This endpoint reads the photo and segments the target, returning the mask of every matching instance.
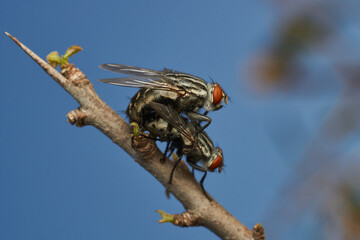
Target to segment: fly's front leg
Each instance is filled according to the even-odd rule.
[[[212,200],[208,195],[204,188],[203,183],[207,175],[207,171],[205,171],[203,176],[200,181],[200,184],[205,195],[209,200],[209,201],[213,201]]]
[[[206,112],[203,114],[196,112],[188,112],[186,113],[189,118],[194,121],[200,121],[198,122],[206,121],[207,123],[202,127],[198,130],[196,134],[200,133],[201,132],[207,127],[209,126],[212,120],[210,117],[209,117],[205,115],[209,112]]]
[[[193,169],[194,171],[194,169],[204,172],[204,174],[200,181],[200,184],[204,194],[207,198],[209,201],[213,201],[212,200],[207,193],[204,188],[203,183],[207,175],[207,170],[204,168],[191,161],[188,161],[188,163]]]

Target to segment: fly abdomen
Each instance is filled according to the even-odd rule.
[[[151,108],[149,107],[149,103],[154,101],[158,101],[164,98],[160,95],[149,89],[140,89],[134,96],[131,100],[127,109],[126,112],[130,120],[130,122],[135,122],[139,124],[141,128],[143,126],[146,121],[151,121],[152,114]]]
[[[162,118],[160,118],[159,114],[155,112],[153,108],[149,105],[154,102],[157,102],[168,105],[174,105],[174,101],[173,101],[168,98],[163,96],[161,91],[148,89],[140,89],[134,96],[131,100],[126,112],[129,118],[130,122],[136,122],[140,126],[141,130],[145,131],[149,131],[150,134],[159,138],[163,141],[165,141],[169,138],[168,135],[172,135],[177,134],[181,137],[177,131],[172,130],[173,127],[166,121]]]

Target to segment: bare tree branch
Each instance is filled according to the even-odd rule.
[[[78,102],[80,106],[67,114],[69,122],[78,126],[91,125],[97,128],[112,140],[116,144],[123,149],[160,182],[181,202],[187,212],[176,215],[176,221],[173,223],[179,226],[203,226],[207,228],[223,239],[235,239],[248,240],[253,239],[252,232],[230,214],[218,203],[214,200],[210,201],[205,197],[199,184],[187,168],[186,164],[182,164],[177,168],[173,177],[172,184],[168,184],[169,176],[174,163],[167,159],[163,164],[159,160],[162,156],[162,154],[153,141],[145,138],[137,137],[132,145],[131,137],[132,132],[130,126],[97,95],[91,83],[83,73],[72,64],[67,63],[61,66],[61,74],[10,34],[6,33],[9,37],[33,59],[48,74]]]

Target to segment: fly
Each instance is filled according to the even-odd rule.
[[[213,143],[205,131],[202,131],[197,134],[200,125],[196,123],[191,123],[184,118],[173,108],[159,103],[153,102],[149,104],[159,116],[158,122],[162,124],[161,121],[170,124],[167,128],[171,132],[166,136],[170,136],[171,142],[169,148],[169,140],[165,153],[166,154],[169,149],[171,154],[176,148],[177,150],[178,159],[175,163],[170,175],[169,183],[173,182],[172,181],[173,174],[177,166],[181,161],[183,155],[187,155],[186,161],[193,169],[204,172],[204,174],[200,181],[200,184],[206,197],[210,199],[205,190],[203,184],[208,171],[212,172],[217,169],[221,173],[223,166],[223,153],[220,147],[214,147]],[[156,128],[156,120],[152,123]]]
[[[123,77],[99,80],[99,81],[110,84],[121,86],[140,88],[151,90],[152,97],[152,101],[160,102],[166,105],[169,103],[176,109],[187,114],[190,119],[198,121],[206,121],[207,123],[198,130],[201,131],[207,127],[211,122],[211,118],[205,115],[210,111],[215,111],[223,107],[222,102],[228,103],[228,97],[218,83],[207,83],[201,78],[189,74],[167,69],[160,71],[118,64],[102,64],[100,68],[113,72],[129,75],[128,77]],[[197,111],[200,109],[204,109],[206,113],[202,114]]]

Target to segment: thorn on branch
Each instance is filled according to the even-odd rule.
[[[264,229],[261,224],[260,225],[259,223],[255,225],[252,232],[252,236],[254,240],[265,240],[265,234]]]
[[[162,219],[157,222],[161,223],[165,223],[170,222],[177,226],[183,227],[198,226],[200,225],[197,216],[192,214],[188,212],[184,212],[180,214],[173,214],[175,215],[169,214],[161,210],[156,210],[156,212],[160,213],[162,218]]]
[[[87,117],[85,113],[80,108],[76,109],[71,111],[66,115],[68,119],[68,123],[69,121],[72,125],[76,124],[77,127],[82,127],[86,125],[85,122],[86,117]]]

